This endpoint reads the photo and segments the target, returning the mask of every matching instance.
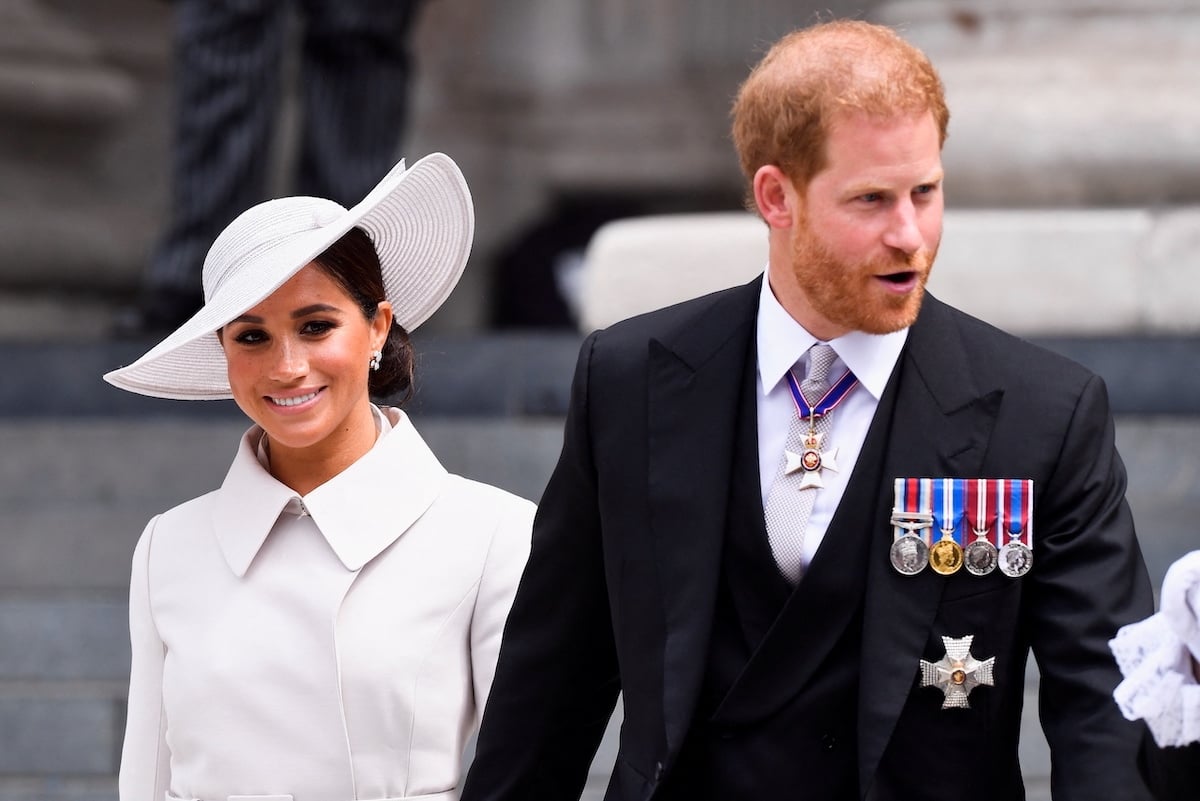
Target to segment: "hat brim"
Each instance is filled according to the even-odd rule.
[[[147,396],[186,400],[231,399],[226,359],[215,331],[256,306],[351,229],[359,226],[367,232],[379,255],[387,299],[391,302],[395,321],[411,331],[430,317],[446,300],[462,275],[470,252],[474,230],[473,204],[465,179],[456,164],[445,154],[433,153],[406,169],[402,161],[360,202],[347,211],[333,202],[312,198],[286,198],[261,204],[243,214],[252,216],[239,237],[219,237],[208,257],[213,260],[215,251],[239,263],[214,279],[211,290],[208,260],[205,267],[206,303],[196,314],[132,364],[104,374],[104,380],[120,388]],[[263,243],[256,233],[286,216],[305,215],[306,229]]]

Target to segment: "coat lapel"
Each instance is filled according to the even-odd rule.
[[[377,445],[340,474],[304,497],[305,505],[336,555],[348,570],[357,571],[389,547],[407,531],[433,504],[446,485],[449,475],[402,411],[390,408],[392,429]]]
[[[735,425],[746,361],[753,353],[751,346],[762,278],[722,294],[667,334],[649,343],[648,409],[648,489],[650,525],[662,577],[667,632],[664,656],[664,718],[668,748],[676,753],[688,728],[703,675],[713,619],[733,457]]]
[[[877,491],[870,543],[866,556],[868,561],[858,722],[860,787],[868,788],[912,685],[947,578],[929,570],[914,576],[901,576],[891,567],[887,552],[893,537],[889,521],[893,501],[892,480],[898,477],[978,477],[1004,391],[984,383],[965,351],[961,332],[949,307],[928,296],[912,329],[887,391],[896,393],[893,418],[885,454],[883,479]]]

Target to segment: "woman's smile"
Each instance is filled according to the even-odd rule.
[[[302,406],[307,406],[309,402],[315,400],[324,388],[314,390],[297,395],[281,396],[270,395],[266,396],[269,402],[284,409],[296,409]]]

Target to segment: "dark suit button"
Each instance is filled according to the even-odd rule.
[[[827,750],[833,750],[837,743],[837,738],[831,734],[826,734],[821,737],[821,745]]]
[[[663,763],[660,761],[655,763],[654,778],[655,783],[661,782],[663,777],[664,769]]]

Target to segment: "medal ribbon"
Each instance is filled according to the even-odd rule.
[[[930,479],[904,478],[895,478],[894,483],[895,500],[894,507],[895,511],[901,513],[930,513],[933,505],[932,495],[934,481]],[[928,536],[922,530],[921,537],[928,540]]]
[[[964,480],[949,478],[933,479],[934,499],[933,505],[935,523],[941,533],[950,532],[952,539],[959,544],[964,544],[959,534],[959,521],[965,514],[964,504],[965,492]]]
[[[808,419],[812,420],[827,414],[843,401],[848,394],[858,385],[858,380],[848,369],[830,388],[818,402],[810,407],[804,398],[799,385],[793,373],[789,371],[786,376],[793,400],[801,419]]]
[[[905,512],[913,513],[917,512],[932,513],[932,479],[925,479],[909,478],[907,479],[897,479],[897,488],[903,487],[900,508]]]
[[[966,480],[966,502],[965,511],[973,532],[983,532],[982,538],[986,538],[987,534],[995,523],[997,517],[995,499],[989,490],[988,486],[990,482],[986,479]]]
[[[1028,547],[1032,547],[1031,517],[1032,513],[1032,480],[1007,479],[996,482],[1002,487],[1003,507],[1007,515],[1006,525],[998,526],[998,536],[1005,534],[1011,540],[1020,540]]]
[[[1006,489],[1006,481],[1002,479],[988,479],[991,499],[997,514],[994,536],[994,544],[998,550],[1005,544],[1008,512]]]

